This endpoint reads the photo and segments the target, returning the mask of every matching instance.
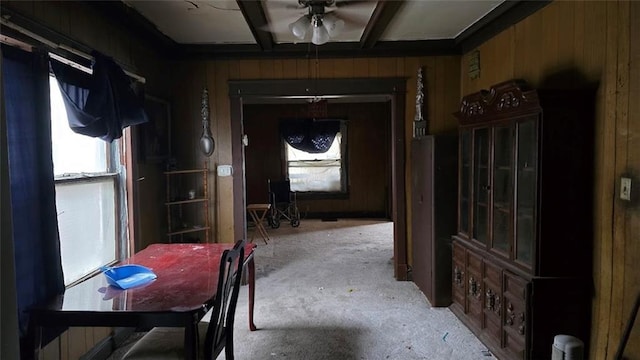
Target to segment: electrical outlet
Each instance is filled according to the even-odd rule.
[[[631,180],[632,179],[623,177],[621,178],[620,187],[620,199],[628,201],[632,200],[631,199]]]
[[[231,176],[232,174],[232,166],[230,165],[219,165],[217,168],[217,175],[220,177]]]

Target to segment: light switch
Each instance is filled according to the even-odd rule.
[[[231,176],[232,174],[232,166],[230,165],[219,165],[217,168],[217,175],[220,177]]]
[[[621,178],[620,187],[620,199],[628,201],[632,200],[631,199],[631,180],[632,179],[623,177]]]

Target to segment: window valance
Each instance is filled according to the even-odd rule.
[[[93,137],[99,137],[105,141],[110,142],[122,136],[122,130],[128,126],[144,123],[148,120],[143,108],[143,96],[134,92],[133,83],[118,64],[111,58],[94,51],[92,55],[95,59],[92,68],[94,74],[88,74],[82,71],[56,61],[50,61],[51,68],[61,89],[71,129],[77,133]]]
[[[282,119],[280,122],[280,131],[281,135],[286,142],[294,148],[303,151],[310,153],[324,153],[330,148],[336,135],[340,130],[341,121],[328,119]]]

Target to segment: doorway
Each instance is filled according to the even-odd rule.
[[[391,102],[391,216],[394,225],[394,275],[397,280],[407,280],[407,258],[405,180],[405,118],[404,114],[406,78],[373,78],[369,79],[314,79],[314,94],[330,94],[334,98],[375,99]],[[311,97],[308,80],[231,80],[229,83],[232,149],[232,162],[234,168],[242,172],[233,178],[234,207],[234,230],[236,238],[246,238],[246,191],[243,136],[243,104],[277,98],[301,99]]]

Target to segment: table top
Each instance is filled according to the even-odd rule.
[[[271,205],[272,204],[248,204],[247,207],[248,210],[266,210],[270,209]]]
[[[201,311],[212,306],[217,286],[220,261],[223,250],[233,248],[233,243],[215,244],[193,244],[153,244],[118,264],[136,264],[145,266],[153,270],[158,278],[147,284],[124,290],[108,285],[105,276],[100,273],[67,289],[64,293],[43,307],[36,308],[35,312],[74,313],[105,313],[124,312],[153,313],[164,312],[173,313]],[[245,250],[245,260],[251,255],[255,245],[247,244]]]

